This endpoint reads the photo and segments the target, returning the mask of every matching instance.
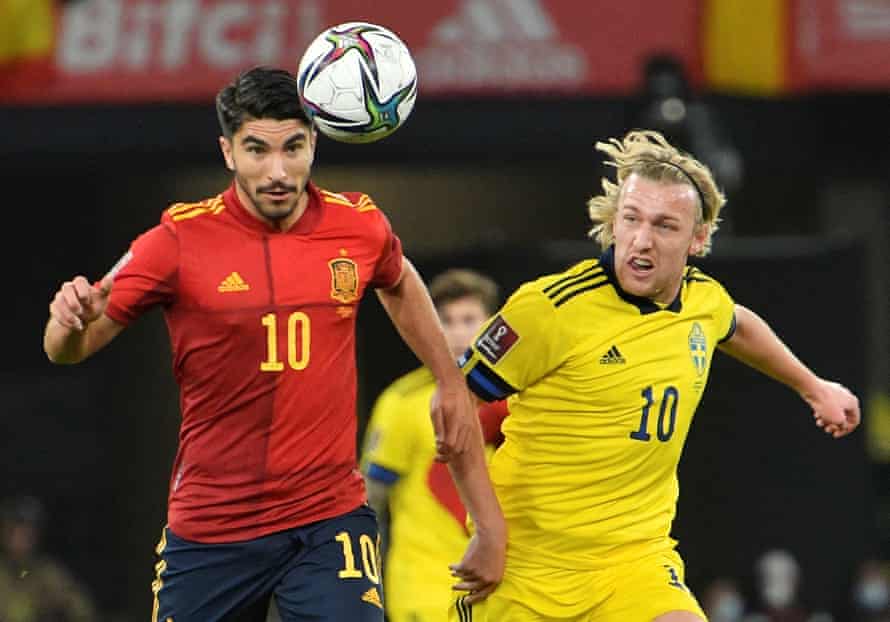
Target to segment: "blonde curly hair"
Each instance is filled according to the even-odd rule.
[[[615,184],[604,177],[601,182],[604,193],[590,199],[587,204],[589,216],[594,225],[588,235],[597,240],[605,250],[614,242],[613,225],[618,206],[620,191],[626,179],[632,174],[654,181],[670,184],[685,184],[693,187],[698,195],[696,224],[708,226],[707,238],[697,256],[705,256],[710,252],[713,235],[719,227],[719,214],[726,201],[724,194],[718,188],[712,173],[706,166],[691,156],[676,149],[659,132],[647,130],[634,130],[627,133],[622,140],[613,138],[606,142],[597,142],[595,148],[611,158],[604,163],[617,169]]]

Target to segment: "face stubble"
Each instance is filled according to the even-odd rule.
[[[239,173],[236,163],[235,177],[238,184],[250,199],[258,213],[271,222],[277,223],[287,218],[294,213],[305,190],[305,184],[302,188],[278,182],[252,188],[249,181]],[[263,194],[276,191],[289,192],[292,193],[284,200],[279,201],[268,198]]]

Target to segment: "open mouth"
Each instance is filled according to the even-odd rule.
[[[272,191],[265,191],[264,194],[277,201],[283,200],[290,196],[291,192],[286,190],[276,190]]]
[[[654,268],[654,262],[650,259],[638,257],[634,257],[628,262],[633,272],[642,275],[650,273]]]

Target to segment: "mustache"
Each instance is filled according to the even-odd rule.
[[[271,184],[267,186],[263,186],[257,187],[257,193],[275,192],[279,191],[284,192],[297,192],[297,187],[285,184],[278,182],[280,183]]]

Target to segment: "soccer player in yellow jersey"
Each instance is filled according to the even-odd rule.
[[[506,439],[490,462],[491,475],[508,527],[506,568],[501,585],[484,587],[474,573],[455,563],[456,589],[468,592],[452,602],[452,621],[702,622],[706,616],[684,582],[684,565],[669,534],[678,496],[677,465],[717,348],[789,386],[811,407],[817,425],[836,438],[849,433],[859,424],[858,399],[844,387],[817,376],[793,355],[759,316],[734,301],[720,283],[687,264],[688,257],[707,254],[724,200],[709,170],[691,156],[680,152],[656,132],[636,131],[597,146],[617,170],[617,184],[603,179],[603,194],[589,200],[592,234],[605,250],[600,257],[521,286],[489,322],[460,361],[471,388],[484,400],[508,399],[510,414],[502,427]]]
[[[389,622],[445,622],[453,581],[448,571],[448,564],[461,556],[469,540],[465,524],[466,512],[445,463],[434,461],[436,450],[429,413],[429,405],[435,389],[434,377],[426,367],[421,367],[399,378],[383,391],[376,401],[368,427],[362,461],[369,501],[379,515],[389,510],[390,532],[385,569],[385,606]],[[468,348],[474,336],[498,306],[498,287],[491,279],[473,271],[452,269],[444,272],[430,282],[430,293],[455,360]],[[491,444],[499,440],[501,420],[506,413],[504,402],[495,402],[496,406],[480,408],[483,437]]]

